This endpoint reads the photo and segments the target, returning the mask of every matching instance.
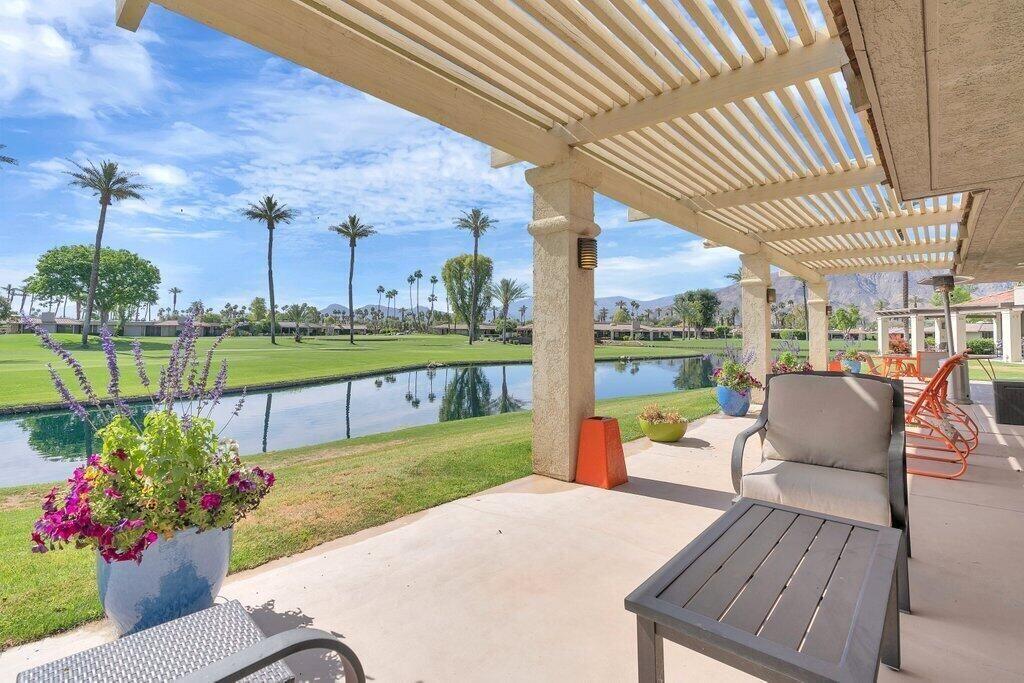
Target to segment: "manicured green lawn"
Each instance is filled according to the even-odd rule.
[[[231,571],[254,567],[273,559],[303,551],[324,542],[518,478],[530,472],[531,413],[526,411],[413,428],[350,440],[268,454],[252,459],[277,473],[277,485],[259,509],[237,527]],[[93,552],[68,550],[40,555],[30,553],[29,532],[39,512],[39,499],[49,486],[0,489],[0,556],[5,564],[0,576],[0,649],[76,626],[102,614],[95,587]],[[661,395],[600,401],[599,413],[619,418],[624,442],[638,438],[641,433],[634,416],[647,402],[677,409],[690,419],[716,412],[717,406],[710,389]]]
[[[531,346],[484,341],[469,345],[465,337],[454,335],[411,335],[390,337],[358,337],[354,346],[345,337],[309,337],[297,344],[291,337],[279,336],[278,345],[271,345],[268,337],[238,337],[227,339],[217,351],[217,359],[226,358],[229,363],[229,383],[232,388],[324,378],[340,378],[348,375],[421,366],[430,363],[528,361],[531,356]],[[54,402],[57,398],[45,368],[47,361],[60,368],[60,362],[31,334],[0,335],[0,408]],[[105,359],[95,339],[89,349],[80,349],[74,335],[62,334],[55,337],[82,362],[90,379],[102,394],[107,384]],[[692,347],[675,342],[650,345],[633,344],[597,347],[597,358],[615,358],[625,355],[636,357],[698,353]],[[124,395],[139,394],[143,391],[136,377],[129,339],[118,339],[118,347]],[[159,368],[167,358],[173,338],[142,338],[145,361],[151,378],[156,376]],[[199,343],[200,352],[205,353],[213,340],[205,337]],[[74,387],[71,373],[65,368],[60,373]]]

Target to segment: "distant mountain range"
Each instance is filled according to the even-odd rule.
[[[890,308],[902,305],[902,272],[897,272],[874,273],[827,276],[831,304],[843,306],[854,303],[869,321],[873,320],[877,301],[885,301]],[[791,300],[802,304],[802,291],[800,281],[790,276],[773,275],[773,284],[777,293],[777,301]],[[910,285],[910,298],[918,297],[921,306],[929,306],[933,293],[931,287],[917,282],[935,273],[927,271],[911,272]],[[740,287],[737,283],[715,290],[725,311],[739,306]],[[641,311],[660,309],[666,310],[672,306],[675,294],[650,300],[638,301]],[[982,296],[1012,288],[1013,282],[984,283],[974,286],[975,296]],[[605,308],[613,312],[617,301],[625,301],[628,305],[633,299],[627,296],[609,296],[595,299],[595,311]],[[532,318],[533,298],[529,297],[515,303],[512,314],[518,319],[520,306],[526,305],[526,319]],[[339,304],[332,304],[320,311],[324,314],[346,315],[348,308]],[[361,310],[377,308],[376,304],[357,308]],[[426,313],[430,307],[419,306],[419,311]]]

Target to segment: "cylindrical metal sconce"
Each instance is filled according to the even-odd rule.
[[[597,240],[594,238],[580,237],[577,242],[577,254],[578,268],[586,270],[595,270],[597,266]]]
[[[829,305],[826,305],[826,316],[830,319],[833,314],[833,307],[831,304],[827,304]]]
[[[769,287],[766,291],[766,297],[767,303],[772,304],[776,303],[777,297],[777,293],[775,287]]]

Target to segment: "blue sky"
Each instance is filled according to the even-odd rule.
[[[3,242],[0,252],[0,286],[19,282],[33,271],[37,255],[55,245],[92,242],[98,209],[95,199],[67,185],[68,161],[115,159],[150,186],[144,202],[124,202],[110,210],[104,245],[135,250],[161,268],[162,305],[169,305],[168,287],[181,286],[186,302],[198,298],[217,309],[226,302],[243,303],[266,293],[266,230],[239,217],[237,209],[269,192],[299,211],[298,220],[275,233],[275,280],[278,302],[344,303],[348,249],[327,227],[354,212],[380,232],[359,245],[355,304],[375,303],[377,284],[404,291],[406,276],[416,269],[438,275],[445,258],[472,249],[469,235],[451,228],[453,216],[478,205],[500,221],[482,243],[482,252],[495,259],[495,274],[531,282],[530,196],[521,165],[492,171],[486,146],[152,5],[140,31],[134,34],[113,27],[111,0],[3,0],[0,4],[0,141],[20,165],[0,172]],[[626,223],[624,206],[599,197],[597,206],[601,263],[596,275],[597,295],[648,299],[702,286],[721,287],[739,262],[734,253],[726,249],[705,250],[694,236],[660,222]]]

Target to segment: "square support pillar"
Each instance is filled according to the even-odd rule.
[[[762,254],[741,254],[741,315],[743,334],[742,343],[744,355],[751,357],[750,373],[761,382],[765,382],[769,365],[771,331],[770,322],[770,311],[767,299],[767,290],[771,285],[769,261]],[[752,394],[752,402],[762,403],[764,391],[754,390]]]
[[[925,350],[925,320],[923,316],[917,315],[912,315],[908,317],[908,332],[910,336],[910,346],[912,354],[916,354]]]
[[[966,332],[966,315],[955,312],[951,312],[953,331],[951,338],[953,346],[951,347],[956,353],[960,353],[967,349],[966,344],[967,339]]]
[[[809,353],[808,359],[813,368],[820,371],[827,370],[829,357],[829,322],[827,313],[828,299],[828,286],[826,280],[819,283],[807,283],[808,297],[807,303],[808,309],[808,329],[807,333]]]
[[[533,217],[528,229],[534,240],[534,333],[532,349],[533,359],[533,472],[569,482],[575,478],[580,429],[583,419],[593,416],[595,403],[594,374],[594,272],[578,267],[577,242],[580,237],[596,237],[600,231],[594,220],[594,190],[599,179],[572,158],[552,166],[535,168],[526,171],[526,180],[534,190]]]
[[[885,354],[889,352],[889,331],[890,319],[883,317],[879,317],[877,320],[878,353],[881,355]]]
[[[936,350],[942,350],[943,340],[943,321],[939,318],[934,318],[933,321],[934,329],[934,342]]]
[[[1005,310],[1001,312],[1002,343],[1003,361],[1018,363],[1022,361],[1021,343],[1022,335],[1021,312],[1018,310]]]

